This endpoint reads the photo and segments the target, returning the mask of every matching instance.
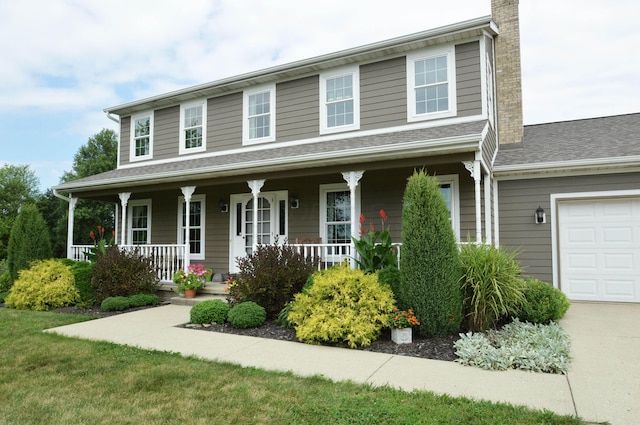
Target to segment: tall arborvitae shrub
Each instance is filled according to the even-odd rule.
[[[8,245],[8,256],[7,261],[9,270],[11,277],[14,282],[18,277],[18,271],[29,268],[31,262],[35,260],[44,260],[52,257],[52,251],[49,233],[47,226],[42,216],[37,208],[34,204],[25,204],[21,208],[19,213],[11,229]]]
[[[459,251],[450,221],[450,214],[440,190],[439,181],[434,177],[427,176],[423,170],[417,171],[408,179],[403,200],[402,231],[402,243],[400,272],[399,305],[402,309],[413,309],[420,323],[419,332],[426,336],[442,336],[459,331],[462,315],[462,296],[459,282],[460,276]]]

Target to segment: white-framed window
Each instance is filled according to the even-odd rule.
[[[253,89],[244,92],[243,101],[243,144],[249,144],[275,141],[275,115],[276,111],[275,104],[275,85],[268,85]]]
[[[445,48],[426,50],[407,55],[407,88],[408,110],[408,121],[415,121],[455,116],[457,109],[456,101],[455,54],[454,45]]]
[[[144,199],[142,200],[133,200],[128,202],[128,243],[132,245],[151,244],[151,209],[152,203],[150,199]]]
[[[460,240],[460,218],[459,183],[459,175],[443,175],[441,176],[436,176],[440,183],[440,190],[444,198],[450,213],[450,221],[456,237],[459,242]]]
[[[130,161],[137,161],[152,158],[153,152],[153,135],[154,115],[153,111],[131,116],[130,143]]]
[[[352,216],[359,217],[360,205],[360,194],[359,185],[356,189],[356,212],[351,212],[351,193],[349,188],[346,183],[330,184],[320,186],[320,233],[323,243],[332,244],[349,244],[351,241],[351,224]],[[330,254],[339,255],[345,254],[345,252],[330,252]]]
[[[205,195],[193,195],[190,202],[189,225],[189,239],[191,259],[198,260],[204,260],[205,256],[205,228],[206,206],[206,199]],[[186,221],[186,203],[184,197],[179,197],[178,208],[178,243],[181,244],[185,243]]]
[[[180,142],[179,153],[182,154],[206,151],[207,103],[206,99],[198,101],[182,104],[180,108],[180,129],[179,144]]]
[[[360,129],[360,99],[359,66],[351,67],[334,70],[320,75],[320,133],[324,134],[342,131],[355,130]]]

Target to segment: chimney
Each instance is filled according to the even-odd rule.
[[[504,144],[522,142],[523,128],[522,94],[521,79],[521,63],[518,6],[520,0],[491,0],[491,9],[492,17],[499,29],[499,35],[495,37],[495,42],[497,117],[498,142]]]

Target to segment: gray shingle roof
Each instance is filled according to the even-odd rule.
[[[221,176],[249,174],[264,171],[303,169],[312,166],[319,166],[407,157],[413,154],[418,155],[440,154],[449,152],[472,151],[478,148],[486,123],[485,119],[466,123],[387,133],[275,147],[264,145],[264,149],[247,149],[246,153],[241,150],[231,153],[170,162],[122,168],[58,185],[54,189],[66,191],[101,189],[109,185],[116,185],[122,187],[146,183],[175,181],[199,178],[213,178]]]
[[[512,168],[519,165],[547,164],[563,162],[600,159],[604,161],[629,157],[640,156],[640,113],[629,114],[525,126],[524,130],[523,143],[513,146],[501,146],[494,165],[498,170],[502,167]]]

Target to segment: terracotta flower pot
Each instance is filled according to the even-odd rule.
[[[198,292],[194,289],[185,289],[184,292],[185,297],[188,298],[193,298],[196,296],[196,292]]]

